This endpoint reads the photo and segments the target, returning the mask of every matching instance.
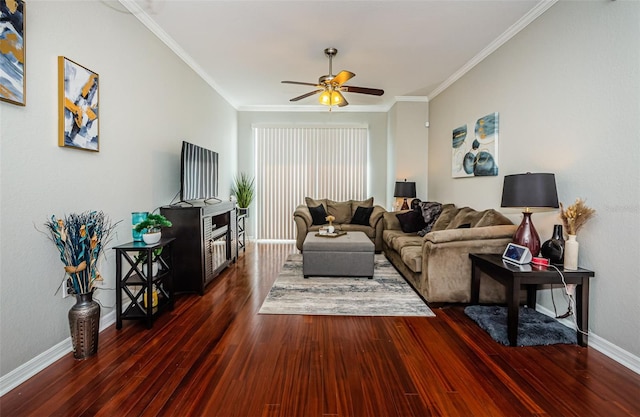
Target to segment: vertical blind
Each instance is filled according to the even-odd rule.
[[[256,151],[256,191],[257,225],[256,238],[267,240],[295,240],[295,226],[292,214],[296,207],[305,202],[305,197],[324,198],[340,201],[353,199],[360,200],[367,198],[368,129],[364,127],[254,127],[253,131]]]

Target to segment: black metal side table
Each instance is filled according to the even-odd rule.
[[[519,318],[519,309],[520,289],[524,286],[527,292],[527,306],[535,310],[538,285],[547,284],[563,285],[562,279],[558,271],[551,267],[531,268],[521,267],[503,260],[500,255],[490,254],[469,254],[472,264],[471,297],[471,304],[479,304],[480,276],[482,272],[505,286],[505,291],[508,311],[507,316],[507,327],[510,346],[517,346],[517,334]],[[575,284],[580,288],[576,288],[576,314],[577,322],[581,330],[588,333],[589,282],[589,278],[596,275],[593,271],[580,268],[576,270],[565,270],[559,267],[567,284]],[[576,339],[581,346],[587,346],[589,338],[578,330]]]
[[[116,254],[116,329],[122,329],[122,320],[146,320],[147,328],[152,328],[154,318],[163,311],[174,307],[172,243],[176,238],[163,238],[158,243],[149,245],[142,242],[132,242],[114,247]],[[129,301],[125,308],[123,301],[123,292]],[[154,270],[154,265],[157,261],[157,274]],[[123,266],[128,269],[123,273]]]

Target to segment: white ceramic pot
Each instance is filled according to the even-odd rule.
[[[327,229],[328,233],[334,233],[335,229],[334,226],[330,225],[332,226],[328,226]]]
[[[161,232],[156,232],[154,233],[146,233],[142,235],[143,240],[147,245],[154,244],[159,242],[161,238]]]
[[[565,243],[564,256],[564,269],[569,270],[578,270],[579,243],[576,239],[576,235],[568,235],[568,239]]]

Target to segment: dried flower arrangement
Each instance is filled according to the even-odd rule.
[[[330,226],[332,226],[332,222],[335,221],[335,217],[333,215],[330,215],[326,216],[325,220],[328,221]]]
[[[56,246],[60,254],[60,259],[64,265],[65,275],[63,283],[67,282],[73,294],[80,294],[92,292],[95,281],[102,281],[101,277],[97,267],[98,260],[104,248],[110,240],[110,236],[116,224],[112,224],[108,216],[101,211],[90,211],[77,214],[70,214],[58,219],[54,215],[45,224],[50,239]],[[68,290],[64,285],[63,290]]]
[[[595,215],[595,210],[586,206],[584,200],[578,198],[573,205],[571,205],[565,209],[561,202],[560,205],[560,216],[566,231],[570,235],[576,235],[579,229],[591,218]]]

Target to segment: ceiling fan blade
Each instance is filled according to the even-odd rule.
[[[340,91],[335,91],[335,93],[339,95],[341,98],[340,102],[336,105],[338,105],[338,107],[343,107],[348,105],[349,104],[342,94],[341,95]]]
[[[380,96],[384,94],[384,90],[379,89],[369,88],[350,86],[341,86],[341,91],[364,94]]]
[[[298,82],[296,81],[281,81],[281,83],[289,84],[304,85],[320,87],[317,83]]]
[[[305,98],[321,92],[325,90],[321,89],[320,89],[302,95],[294,98],[290,99],[291,102],[298,101]]]
[[[342,85],[345,82],[354,77],[355,77],[355,74],[349,71],[342,71],[336,75],[331,81],[332,84]]]

